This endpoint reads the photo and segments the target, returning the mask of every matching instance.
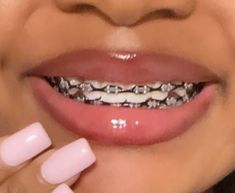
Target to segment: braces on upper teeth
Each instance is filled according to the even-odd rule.
[[[159,82],[148,84],[134,84],[124,85],[117,83],[106,82],[90,81],[81,81],[77,79],[73,78],[66,78],[56,76],[58,77],[45,77],[50,84],[53,88],[67,97],[84,103],[96,105],[109,105],[119,107],[139,108],[160,109],[168,108],[182,105],[192,100],[204,87],[205,83],[197,83],[175,82],[167,83]]]

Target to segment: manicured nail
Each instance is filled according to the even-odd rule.
[[[96,159],[94,154],[91,149],[87,141],[87,140],[82,138],[82,139],[77,140],[63,147],[55,152],[42,164],[41,169],[41,174],[45,181],[46,181],[51,184],[57,184],[62,183],[68,180],[74,176],[78,174],[85,169],[95,162]]]
[[[52,193],[74,193],[71,189],[67,184],[62,184],[57,187],[57,188],[52,191]]]
[[[7,165],[12,167],[17,166],[32,158],[47,148],[51,145],[51,141],[45,130],[40,123],[34,123],[21,130],[10,136],[3,141],[0,146],[0,158],[3,163]]]

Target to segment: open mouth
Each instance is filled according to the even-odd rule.
[[[27,73],[27,77],[34,95],[39,102],[52,116],[56,120],[67,129],[72,131],[79,136],[94,140],[99,143],[106,144],[131,145],[145,145],[168,141],[180,135],[191,128],[208,110],[215,97],[218,79],[216,75],[204,67],[174,56],[151,53],[112,52],[92,50],[84,50],[62,55],[54,59],[44,62]]]
[[[78,79],[74,78],[58,77],[44,77],[50,84],[54,89],[66,97],[83,103],[95,105],[103,105],[119,107],[136,108],[161,109],[173,107],[180,106],[190,101],[199,94],[206,84],[207,83],[198,83],[176,82],[169,83],[157,82],[150,84],[143,84],[139,85],[131,84],[126,85],[118,83],[107,82],[89,81],[82,81]]]

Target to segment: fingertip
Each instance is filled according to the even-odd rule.
[[[32,124],[17,132],[4,139],[0,145],[0,158],[2,162],[6,165],[11,167],[15,167],[20,165],[39,154],[40,153],[46,149],[52,144],[51,140],[46,131],[41,124],[37,122]]]
[[[74,193],[70,187],[66,184],[62,184],[60,185],[51,192],[52,193]]]
[[[95,156],[88,143],[84,138],[77,140],[59,149],[55,152],[46,160],[45,160],[41,166],[41,170],[40,170],[42,178],[47,182],[50,184],[58,184],[63,183],[74,176],[78,174],[90,166],[94,163],[96,159]]]

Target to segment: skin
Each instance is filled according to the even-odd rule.
[[[141,193],[145,192],[152,193],[158,192],[171,193],[201,193],[207,191],[212,192],[211,187],[235,168],[235,124],[234,120],[235,106],[235,85],[231,83],[235,82],[235,2],[231,0],[109,0],[19,0],[0,0],[0,110],[1,136],[9,135],[35,121],[40,121],[45,127],[52,139],[54,149],[73,141],[79,137],[66,130],[49,116],[33,97],[31,90],[23,73],[35,66],[40,62],[72,50],[87,48],[96,48],[126,50],[139,50],[161,52],[179,56],[202,64],[218,75],[222,83],[218,85],[218,90],[208,113],[187,132],[181,136],[165,143],[148,146],[136,147],[102,146],[91,141],[92,148],[97,156],[97,163],[84,173],[79,180],[73,187],[75,192],[84,193]],[[2,193],[10,186],[9,193],[46,192],[44,184],[36,179],[38,168],[49,152],[45,152],[6,179],[1,185]],[[80,11],[73,8],[84,3],[94,6],[99,11],[90,10]],[[175,14],[172,18],[164,17],[166,8]],[[11,172],[7,170],[3,175],[7,176]]]

